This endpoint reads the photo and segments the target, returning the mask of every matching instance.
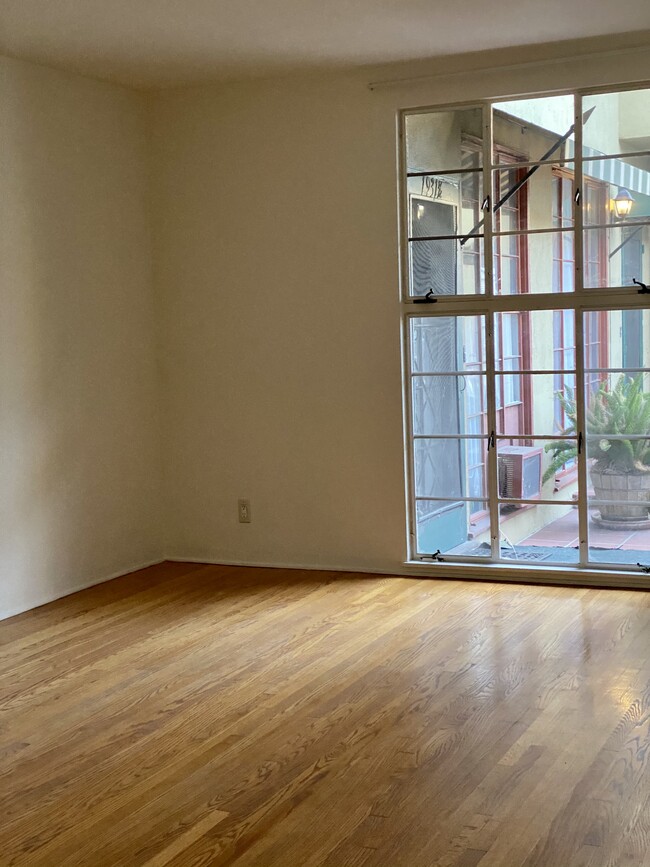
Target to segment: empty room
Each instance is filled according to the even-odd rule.
[[[504,0],[482,5],[431,0],[184,0],[0,0],[0,867],[650,867],[650,6],[647,0]]]

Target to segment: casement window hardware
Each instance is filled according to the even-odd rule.
[[[436,303],[438,299],[434,296],[433,289],[429,289],[425,296],[417,297],[413,299],[413,303],[419,303],[417,304],[428,303]]]
[[[431,554],[425,554],[420,556],[420,560],[432,560],[438,562],[445,562],[443,556],[442,558],[440,548],[437,551]]]

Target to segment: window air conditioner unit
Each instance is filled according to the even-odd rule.
[[[499,494],[502,498],[519,499],[538,499],[541,495],[542,461],[543,448],[520,446],[504,446],[499,449],[498,465]]]

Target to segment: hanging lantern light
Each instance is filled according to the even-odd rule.
[[[635,201],[628,189],[624,188],[619,188],[619,191],[613,201],[614,208],[617,218],[621,219],[629,216],[631,212],[634,201]]]

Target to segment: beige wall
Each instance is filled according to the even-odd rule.
[[[154,364],[149,230],[146,209],[146,141],[142,99],[124,89],[8,59],[0,61],[0,617],[29,608],[88,584],[160,558],[157,509],[159,465],[156,372]]]
[[[395,119],[397,108],[636,79],[640,68],[638,53],[631,57],[614,57],[434,79],[370,91],[367,81],[426,74],[426,64],[347,75],[195,88],[159,94],[152,107],[156,279],[164,310],[162,325],[168,513],[168,556],[245,562],[401,571],[405,552],[397,249]],[[237,524],[237,497],[251,497],[252,524]]]
[[[167,555],[253,562],[392,569],[404,555],[403,471],[396,230],[395,115],[353,78],[256,84],[162,95],[154,102],[154,171],[157,280],[165,310],[163,368],[166,401],[165,434],[169,519]],[[237,497],[251,498],[252,524],[237,524]]]

